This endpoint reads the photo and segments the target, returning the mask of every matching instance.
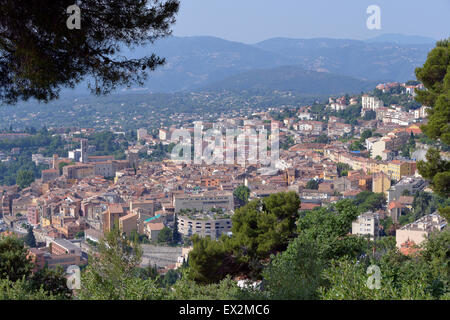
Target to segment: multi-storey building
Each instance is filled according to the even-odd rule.
[[[417,192],[421,191],[425,188],[427,184],[426,181],[420,178],[406,177],[404,177],[396,184],[392,186],[391,187],[388,191],[388,202],[391,202],[399,199],[403,194],[405,190],[408,190],[410,194],[414,194]]]
[[[387,196],[387,192],[391,186],[391,180],[389,176],[385,173],[383,172],[373,173],[372,192],[377,193],[385,193]]]
[[[179,232],[184,236],[189,237],[194,235],[198,235],[202,237],[208,236],[212,239],[218,239],[223,233],[227,233],[231,231],[232,222],[230,218],[215,218],[211,215],[196,214],[188,216],[189,215],[181,215],[181,214],[177,216],[178,228]]]
[[[363,95],[362,98],[362,104],[361,115],[364,116],[366,111],[370,110],[374,111],[381,107],[383,107],[383,102],[381,101],[376,97],[371,96],[367,95]]]
[[[232,192],[206,192],[201,194],[190,194],[174,195],[173,200],[173,204],[176,213],[183,209],[188,209],[201,211],[205,211],[209,210],[213,208],[221,208],[227,210],[234,210],[234,200]]]
[[[372,240],[379,237],[379,231],[380,233],[379,224],[379,214],[371,212],[367,212],[358,216],[357,220],[352,223],[352,234],[357,235],[368,236]]]
[[[400,249],[405,242],[414,242],[415,245],[420,245],[432,232],[436,231],[440,231],[447,226],[447,222],[444,218],[437,214],[431,214],[421,218],[414,222],[406,225],[396,230],[396,246]]]

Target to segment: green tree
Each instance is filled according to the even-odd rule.
[[[363,143],[364,143],[365,140],[371,137],[372,137],[372,130],[364,130],[362,134],[361,135],[360,142]]]
[[[32,248],[36,247],[36,241],[33,230],[33,227],[30,226],[28,229],[27,234],[24,239],[24,243],[30,247]]]
[[[372,120],[376,119],[376,112],[372,110],[367,110],[369,111],[366,111],[364,115],[363,120]]]
[[[428,123],[420,127],[429,138],[440,141],[446,145],[450,145],[450,38],[449,39],[438,41],[435,48],[429,52],[427,59],[422,67],[416,69],[416,78],[421,81],[426,89],[418,91],[415,99],[424,105],[431,107],[428,111]],[[427,161],[419,161],[417,165],[420,174],[431,182],[431,186],[436,193],[445,197],[449,197],[450,193],[450,161],[442,160],[437,149],[430,148],[427,153],[426,157]],[[440,209],[440,213],[450,220],[450,207]]]
[[[450,296],[450,288],[449,284],[450,276],[449,261],[450,233],[447,229],[443,231],[431,234],[422,246],[422,251],[416,256],[406,256],[397,251],[393,243],[387,247],[388,251],[379,258],[375,259],[361,259],[357,262],[353,259],[344,257],[331,261],[330,267],[325,270],[323,274],[327,282],[325,286],[319,289],[322,299],[355,299],[359,300],[366,299],[372,300],[376,299],[393,300],[391,299],[414,300],[443,299],[447,300]],[[366,272],[369,265],[379,265],[381,278],[380,289],[372,290],[366,285],[369,276]]]
[[[302,300],[317,299],[317,289],[322,285],[321,273],[323,269],[323,262],[318,256],[315,242],[303,241],[298,238],[288,245],[287,250],[275,256],[272,256],[272,260],[268,267],[263,270],[264,288],[263,296],[268,299],[281,300]]]
[[[386,197],[384,193],[374,193],[370,191],[363,191],[356,195],[354,202],[357,207],[359,212],[376,211],[382,209],[386,204]]]
[[[52,296],[56,298],[63,299],[71,299],[72,295],[72,291],[67,287],[67,281],[64,269],[60,266],[54,269],[49,269],[46,265],[44,268],[34,273],[30,278],[32,291],[33,290],[38,292],[41,288],[46,292],[48,296]]]
[[[285,249],[289,240],[295,236],[296,228],[295,222],[297,220],[300,203],[300,199],[296,193],[291,191],[273,194],[266,198],[253,200],[245,206],[238,209],[232,218],[232,223],[233,243],[238,245],[239,252],[245,252],[247,257],[254,258],[262,258],[267,257],[270,253]]]
[[[105,235],[105,238],[100,240],[95,256],[90,256],[88,266],[82,275],[81,284],[81,289],[79,293],[80,299],[97,300],[123,300],[162,299],[162,291],[158,287],[155,281],[151,279],[143,280],[136,276],[136,270],[140,263],[142,258],[142,250],[137,242],[132,243],[122,235],[118,229],[114,229]]]
[[[8,279],[0,279],[0,300],[55,300],[56,298],[50,293],[46,292],[42,287],[34,291],[29,281],[24,278],[20,278],[22,279],[16,281],[12,281]]]
[[[307,182],[306,187],[307,189],[318,190],[319,186],[319,182],[317,181],[318,180],[312,179]]]
[[[239,200],[239,202],[243,204],[244,205],[248,203],[248,199],[250,194],[250,190],[247,186],[243,185],[238,186],[233,192],[234,197]]]
[[[196,300],[235,300],[242,297],[242,290],[237,286],[236,282],[227,277],[218,283],[213,283],[205,285],[204,284],[200,284],[194,281],[191,274],[192,270],[189,268],[184,270],[180,280],[179,280],[172,286],[172,290],[168,290],[167,297],[168,299],[181,300],[187,300],[191,299]]]
[[[298,230],[298,237],[289,243],[287,250],[273,257],[268,267],[263,270],[264,286],[263,297],[271,299],[319,299],[318,289],[326,284],[326,279],[323,278],[323,271],[328,265],[330,260],[348,255],[352,257],[358,257],[365,252],[367,244],[366,240],[362,238],[348,235],[352,222],[358,215],[356,208],[350,200],[343,200],[328,208],[323,207],[302,213],[297,222]]]
[[[22,241],[17,238],[18,237],[12,236],[4,237],[0,236],[0,278],[7,278],[14,282],[30,275],[33,265],[27,257],[28,251],[24,246]]]
[[[177,244],[181,241],[181,234],[179,233],[178,226],[178,222],[177,213],[175,213],[174,216],[174,226],[172,234],[172,243],[176,245]]]
[[[193,243],[193,249],[189,256],[189,264],[193,279],[202,283],[215,283],[225,278],[226,275],[235,275],[244,273],[253,278],[259,278],[263,266],[262,262],[273,253],[285,250],[290,240],[294,238],[296,233],[296,222],[300,204],[300,200],[295,192],[281,192],[262,199],[256,199],[251,201],[246,205],[238,209],[232,218],[232,237],[224,235],[217,242],[207,238],[203,239],[195,237]]]
[[[189,264],[191,272],[190,275],[191,279],[197,281],[195,282],[206,284],[215,283],[226,277],[225,260],[230,254],[223,241],[216,241],[212,240],[208,237],[204,238],[194,235],[193,240],[193,249],[189,255]]]
[[[337,172],[339,177],[346,176],[348,175],[348,171],[353,169],[348,164],[344,163],[337,163]]]
[[[16,182],[20,189],[23,189],[28,187],[33,183],[35,179],[34,174],[32,171],[26,170],[20,170],[17,175]]]
[[[355,140],[357,141],[354,141],[350,144],[349,149],[351,151],[358,151],[365,150],[365,148],[359,140]]]
[[[76,233],[75,237],[78,239],[84,238],[85,234],[84,231],[80,231]]]
[[[432,107],[428,112],[428,124],[420,126],[424,133],[432,139],[439,139],[446,144],[450,144],[450,53],[450,37],[449,39],[438,41],[435,48],[429,52],[427,59],[423,66],[415,69],[417,79],[421,81],[426,89],[417,91],[416,100],[424,105]]]
[[[146,71],[155,69],[166,61],[154,54],[138,59],[127,59],[120,53],[123,48],[147,44],[170,34],[170,27],[175,21],[174,17],[179,7],[179,2],[174,0],[162,1],[142,1],[126,0],[102,2],[91,0],[76,2],[81,11],[81,28],[72,30],[66,27],[66,10],[74,2],[69,0],[48,2],[43,1],[18,3],[12,0],[3,1],[0,17],[2,34],[0,45],[1,56],[0,65],[0,99],[8,103],[15,103],[19,99],[27,100],[32,97],[45,102],[58,97],[60,87],[73,87],[89,75],[92,80],[88,80],[91,91],[97,94],[109,92],[119,85],[141,84],[146,77]]]
[[[179,269],[175,270],[174,269],[170,269],[163,277],[161,281],[161,283],[162,287],[167,288],[169,288],[175,284],[181,277],[181,271],[180,273]]]
[[[158,242],[161,243],[171,243],[173,238],[173,233],[171,229],[167,227],[165,227],[159,232],[158,237]]]
[[[450,161],[444,160],[442,159],[438,150],[430,147],[426,155],[426,161],[419,161],[417,165],[419,171],[422,176],[426,179],[430,180],[431,185],[434,191],[438,194],[447,198],[450,194]]]
[[[381,269],[380,289],[372,289],[367,286],[367,281],[369,277],[367,274],[368,263],[356,263],[356,260],[349,260],[345,258],[341,258],[332,261],[331,266],[324,271],[324,277],[327,281],[328,285],[319,289],[320,297],[325,300],[392,300],[403,299],[407,300],[428,299],[432,299],[432,295],[427,290],[427,285],[421,278],[423,275],[423,269],[409,270],[404,270],[410,267],[410,265],[405,265],[402,270],[396,272],[398,279],[386,275],[390,272],[384,268]],[[400,276],[406,272],[414,277],[407,278]]]

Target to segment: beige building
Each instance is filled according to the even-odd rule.
[[[93,176],[94,174],[94,165],[86,164],[82,164],[84,165],[70,165],[63,167],[63,175],[67,177],[67,179],[82,179],[86,177]]]
[[[139,209],[143,214],[151,216],[154,215],[155,211],[155,201],[153,200],[132,200],[134,201],[130,201],[130,211],[137,213]]]
[[[165,227],[163,223],[159,222],[155,223],[148,223],[146,226],[145,230],[148,237],[151,241],[157,241],[160,231]]]
[[[389,160],[391,153],[392,152],[400,150],[409,139],[411,135],[406,132],[400,131],[398,132],[390,132],[385,136],[376,141],[370,141],[369,145],[371,146],[370,151],[371,149],[371,157],[374,158],[380,156],[382,160]]]
[[[234,210],[234,198],[232,192],[206,192],[201,194],[192,194],[174,195],[173,201],[173,205],[177,214],[183,209],[188,209],[192,210],[205,211],[209,210],[213,208],[221,208],[227,210]]]
[[[108,209],[106,212],[102,213],[103,218],[103,222],[102,224],[103,228],[103,232],[108,232],[112,230],[115,226],[119,227],[119,219],[122,217],[126,216],[126,213],[122,205],[118,204],[110,204]]]
[[[389,176],[383,172],[378,172],[380,173],[374,173],[373,177],[372,188],[372,192],[377,193],[383,193],[387,195],[387,191],[390,189],[391,185],[391,180]]]
[[[119,228],[121,232],[126,234],[127,236],[131,234],[132,231],[137,231],[137,223],[138,215],[133,213],[131,213],[119,218]]]
[[[436,231],[440,231],[447,226],[447,222],[444,218],[437,214],[431,214],[421,218],[414,222],[404,226],[401,228],[396,230],[396,246],[400,249],[405,242],[414,242],[415,245],[420,245],[432,232]]]
[[[59,176],[59,170],[57,169],[48,169],[46,170],[42,170],[42,182],[44,183],[53,180],[57,179]]]

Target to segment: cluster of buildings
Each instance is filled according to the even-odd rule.
[[[54,155],[50,160],[35,154],[33,161],[51,164],[51,169],[41,171],[43,176],[28,188],[19,191],[16,187],[0,187],[0,210],[11,226],[24,220],[33,225],[36,238],[43,247],[29,251],[38,266],[69,263],[76,264],[83,262],[83,246],[99,240],[107,232],[116,227],[127,236],[144,235],[151,241],[156,242],[162,230],[177,228],[179,233],[186,238],[195,235],[216,239],[232,230],[232,218],[237,205],[232,192],[242,184],[250,188],[250,199],[263,198],[282,191],[295,191],[301,199],[300,212],[335,203],[342,199],[352,199],[364,191],[386,194],[385,207],[375,212],[365,212],[352,225],[352,233],[377,238],[380,233],[380,219],[390,216],[395,223],[412,204],[414,193],[427,189],[427,184],[417,173],[415,160],[398,158],[398,152],[412,134],[420,134],[419,124],[411,124],[408,116],[398,113],[400,121],[384,121],[388,114],[378,117],[386,109],[376,97],[363,95],[361,99],[362,115],[369,110],[377,112],[377,120],[360,120],[352,125],[333,115],[326,123],[313,113],[310,105],[296,109],[291,117],[276,121],[270,111],[254,113],[250,120],[247,116],[221,117],[214,123],[202,122],[202,130],[213,128],[223,132],[230,128],[241,129],[269,130],[275,122],[279,130],[280,139],[291,137],[295,144],[289,148],[279,150],[279,159],[269,167],[259,164],[230,163],[213,165],[175,162],[168,159],[158,162],[140,161],[139,154],[155,144],[170,144],[172,133],[177,129],[174,125],[160,128],[157,135],[149,135],[146,128],[137,130],[137,143],[129,147],[126,160],[114,160],[114,156],[94,156],[86,140],[80,139],[80,148],[70,151],[67,159]],[[422,234],[444,226],[440,218],[432,216],[399,230],[398,245],[401,249],[408,243],[421,243],[415,232],[421,228]],[[355,153],[348,148],[366,129],[379,134],[365,140],[366,152]],[[330,99],[328,107],[337,111],[344,110],[347,106],[359,103],[358,98],[342,98]],[[345,175],[338,169],[343,163],[350,168]],[[318,189],[309,189],[307,183],[315,179]],[[426,115],[426,109],[418,109],[419,116],[414,121]],[[321,142],[317,138],[325,135],[327,141]],[[249,141],[245,145],[246,151],[253,142]],[[340,139],[345,136],[354,138],[349,140]],[[203,152],[208,143],[202,143]],[[393,107],[394,112],[403,112]],[[188,131],[193,134],[193,126]]]

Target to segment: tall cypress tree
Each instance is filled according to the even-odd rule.
[[[30,226],[28,229],[28,232],[24,239],[25,244],[32,248],[36,247],[36,240],[33,231],[33,227]]]
[[[177,215],[175,212],[174,217],[174,225],[172,239],[173,244],[177,244],[180,240],[180,235],[178,231],[178,224],[177,219]]]

